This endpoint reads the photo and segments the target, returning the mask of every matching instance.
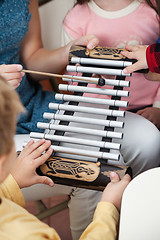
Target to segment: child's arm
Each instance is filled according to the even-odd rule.
[[[121,54],[131,59],[136,59],[137,61],[136,63],[128,67],[123,70],[125,73],[130,73],[138,70],[143,69],[149,68],[151,71],[147,74],[145,74],[146,79],[154,81],[160,81],[160,74],[151,72],[152,71],[160,73],[160,44],[154,44],[150,46],[141,46],[143,45],[135,46],[126,46],[127,51],[120,52],[123,53]],[[159,101],[155,101],[153,105],[153,107],[149,107],[142,110],[140,110],[136,113],[151,121],[159,130],[160,128],[160,120],[159,122],[160,116],[160,112]],[[159,61],[159,66],[158,64]]]
[[[70,46],[74,44],[87,45],[89,49],[94,47],[98,44],[98,40],[95,36],[91,35],[86,36],[72,41],[63,47],[53,50],[48,50],[44,48],[43,47],[41,36],[41,30],[39,13],[38,8],[38,1],[30,1],[29,10],[32,15],[31,19],[29,23],[29,29],[21,45],[21,59],[27,69],[45,72],[56,73],[62,72],[68,63],[68,58]],[[32,77],[37,80],[41,80],[44,78],[40,79],[40,77],[36,78],[36,76]]]
[[[49,178],[45,176],[40,176],[36,173],[36,169],[41,165],[49,158],[53,151],[50,147],[51,143],[50,141],[46,141],[43,139],[36,142],[32,140],[28,143],[17,159],[14,169],[12,170],[12,174],[18,184],[20,188],[28,187],[32,185],[40,183],[50,185],[48,186],[52,186],[54,185],[53,181]],[[47,151],[43,154],[41,154],[45,151]]]
[[[2,184],[1,182],[0,191],[0,197],[3,197],[8,199],[9,200],[10,200],[23,207],[25,206],[25,203],[24,198],[20,189],[17,183],[14,178],[10,173],[9,175],[5,180]]]
[[[126,73],[131,73],[138,70],[142,69],[146,69],[149,68],[149,73],[145,75],[146,79],[154,81],[160,81],[160,74],[159,76],[160,70],[160,44],[154,44],[149,46],[145,45],[130,46],[126,46],[126,50],[129,50],[127,51],[123,51],[120,53],[130,59],[135,59],[138,61],[132,65],[128,67],[123,70]]]
[[[129,175],[128,174],[124,176],[122,180],[120,180],[117,174],[113,172],[112,172],[110,176],[111,178],[111,183],[108,184],[103,193],[101,200],[96,209],[92,223],[89,225],[82,235],[80,239],[81,240],[95,240],[100,239],[115,240],[117,236],[117,231],[119,218],[119,214],[121,203],[121,201],[122,195],[126,187],[129,183],[131,179]]]
[[[26,74],[20,71],[23,69],[22,65],[18,64],[11,64],[7,65],[3,64],[4,65],[0,65],[0,77],[1,77],[5,80],[15,89],[19,86],[23,76]]]

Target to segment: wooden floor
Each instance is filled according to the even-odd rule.
[[[49,217],[42,221],[46,223],[55,229],[61,238],[63,240],[72,240],[70,228],[69,217],[69,210],[67,209],[64,210],[50,217]],[[67,198],[64,196],[57,196],[52,198],[46,199],[43,200],[43,201],[47,207],[51,207],[61,202],[62,202]],[[35,215],[37,213],[36,208],[34,202],[30,202],[26,203],[26,209],[31,213]]]

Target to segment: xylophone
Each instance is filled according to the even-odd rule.
[[[122,144],[116,143],[116,139],[123,139],[123,133],[117,130],[124,128],[124,122],[116,120],[119,116],[122,120],[125,116],[125,111],[119,109],[128,106],[128,101],[121,101],[121,97],[129,97],[129,91],[124,91],[123,87],[129,87],[130,82],[125,80],[125,76],[130,76],[123,73],[123,68],[133,63],[121,55],[121,49],[117,49],[97,47],[93,50],[89,51],[83,46],[72,46],[69,56],[69,64],[66,69],[70,72],[82,73],[82,75],[77,77],[73,76],[63,76],[63,80],[71,84],[59,84],[59,90],[71,92],[73,94],[67,94],[57,93],[54,97],[58,100],[62,100],[63,104],[52,103],[48,104],[50,109],[57,109],[56,113],[44,113],[44,119],[48,119],[48,123],[40,122],[37,123],[38,128],[44,129],[44,133],[31,132],[30,137],[36,139],[41,139],[43,138],[51,140],[52,144],[51,146],[54,150],[53,156],[48,159],[45,163],[36,170],[39,175],[46,175],[53,179],[55,183],[92,189],[101,191],[110,181],[109,175],[110,171],[116,171],[119,175],[123,175],[126,170],[127,166],[120,166],[119,163],[120,156],[119,151]],[[92,77],[93,74],[102,76],[107,75],[115,76],[115,79],[99,77]],[[104,95],[109,95],[110,99],[97,98],[97,94]],[[96,83],[100,87],[88,87],[88,83]],[[104,89],[102,85],[107,85],[112,86],[112,89]],[[85,96],[84,93],[89,93],[94,95],[91,97]],[[77,82],[77,85],[73,85],[72,82]]]

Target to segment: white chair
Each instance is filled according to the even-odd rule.
[[[41,23],[42,38],[44,47],[49,50],[57,49],[57,48],[61,47],[61,40],[62,24],[64,17],[68,11],[70,9],[73,7],[75,0],[39,0],[40,5],[39,10],[40,17]],[[53,89],[53,90],[58,92],[58,83],[62,80],[51,77],[47,79],[50,81],[42,81],[42,84],[45,89],[49,90]]]
[[[68,11],[70,9],[73,7],[75,0],[51,0],[53,1],[49,1],[45,4],[39,7],[39,11],[41,23],[42,37],[43,43],[45,48],[50,49],[48,50],[59,48],[61,45],[61,38],[62,24],[64,17]]]
[[[154,168],[143,173],[134,178],[127,187],[124,192],[122,200],[121,212],[120,221],[119,236],[119,240],[160,240],[160,168]]]

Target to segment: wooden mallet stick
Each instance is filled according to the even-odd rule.
[[[89,78],[82,79],[79,77],[76,76],[72,77],[74,76],[64,75],[56,74],[43,72],[28,70],[22,70],[22,72],[23,72],[31,74],[43,75],[45,76],[54,77],[63,78],[77,80],[85,81],[93,83],[98,83],[99,87],[100,86],[104,86],[105,84],[105,80],[103,78],[99,78],[98,81],[98,82],[96,80]]]

